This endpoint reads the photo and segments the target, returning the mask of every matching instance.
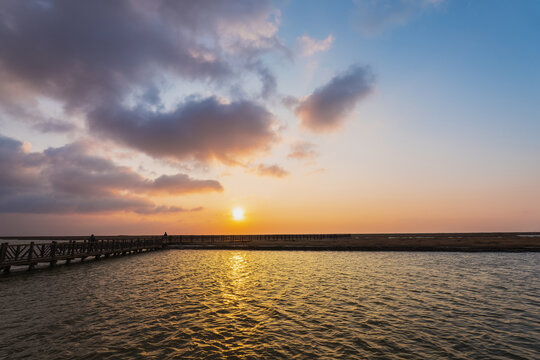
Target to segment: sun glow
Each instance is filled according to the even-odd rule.
[[[236,221],[240,221],[244,220],[244,209],[240,207],[235,207],[232,211],[232,215],[234,220]]]

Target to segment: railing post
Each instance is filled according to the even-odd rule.
[[[6,261],[5,260],[7,253],[8,243],[6,242],[7,243],[2,243],[0,247],[0,264],[1,264]],[[9,273],[10,271],[10,265],[2,265],[3,272],[5,273]]]
[[[8,243],[6,242],[4,243],[2,243],[0,247],[0,264],[2,264],[5,260],[6,255],[7,251]]]
[[[29,270],[33,269],[34,265],[32,262],[33,253],[34,249],[34,242],[31,242],[29,248],[28,254]]]
[[[56,248],[57,242],[55,241],[54,240],[51,244],[51,257],[50,266],[54,266],[56,263]]]
[[[110,241],[108,240],[103,240],[103,247],[102,251],[104,252],[104,257],[107,258],[109,257],[110,249]]]
[[[66,264],[70,264],[71,260],[70,255],[71,257],[73,253],[73,249],[72,240],[69,240],[67,249],[67,253],[68,257],[66,259]]]
[[[20,252],[20,245],[16,245],[15,256],[14,260],[18,260]]]

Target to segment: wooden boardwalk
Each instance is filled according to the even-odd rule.
[[[325,250],[426,251],[540,251],[540,233],[536,232],[520,233],[479,233],[365,234],[269,234],[247,235],[185,235],[100,237],[87,240],[83,237],[4,237],[5,240],[14,241],[11,245],[5,242],[0,245],[0,271],[9,272],[12,266],[27,266],[31,270],[39,263],[47,263],[53,266],[60,260],[70,262],[74,259],[97,258],[130,254],[156,250],[165,248],[188,249],[192,248],[203,249],[249,249],[272,250]],[[25,240],[24,244],[16,243]]]
[[[6,242],[0,244],[0,272],[9,273],[12,266],[27,266],[30,270],[40,263],[47,263],[52,266],[62,259],[68,264],[75,259],[85,259],[91,256],[98,260],[102,257],[116,256],[162,249],[170,245],[188,246],[192,245],[213,246],[245,246],[262,241],[276,241],[327,240],[334,240],[342,238],[350,238],[351,234],[266,234],[262,235],[184,235],[162,236],[130,237],[119,237],[112,239],[95,238],[94,240],[82,240],[79,236],[78,240],[68,240],[68,238],[54,237],[59,240],[46,243],[32,242],[24,244],[10,244]],[[34,240],[45,241],[51,240],[47,237],[35,237]],[[16,242],[25,238],[15,238]]]
[[[281,242],[310,241],[325,240],[329,241],[343,239],[347,239],[351,238],[352,234],[344,234],[261,234],[253,235],[249,234],[243,235],[169,235],[165,238],[166,244],[177,245],[188,245],[192,244],[203,245],[239,245],[251,243],[256,243],[264,241]]]
[[[153,237],[151,238],[141,238],[123,239],[84,241],[76,241],[43,243],[15,244],[2,243],[0,246],[0,267],[5,273],[9,272],[12,266],[28,266],[29,269],[33,269],[38,263],[47,263],[52,267],[60,260],[65,260],[68,264],[75,259],[84,259],[90,257],[97,259],[104,257],[124,255],[145,252],[164,248],[164,240],[160,237]]]

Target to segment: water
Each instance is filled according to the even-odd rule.
[[[0,277],[0,359],[103,359],[148,358],[253,359],[257,358],[338,359],[540,359],[540,253],[441,253],[184,250],[170,250],[36,271]]]

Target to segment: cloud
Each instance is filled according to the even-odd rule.
[[[355,105],[373,91],[374,87],[374,76],[368,67],[353,66],[345,72],[337,75],[328,83],[317,89],[310,95],[300,101],[295,111],[296,115],[301,119],[301,125],[308,130],[315,132],[322,132],[334,130],[341,126],[346,116],[353,110]]]
[[[211,191],[222,192],[223,188],[219,182],[214,180],[196,180],[185,174],[177,174],[175,175],[162,175],[150,183],[149,188],[151,192],[163,192],[171,194],[182,194],[194,192],[198,193]]]
[[[40,186],[39,174],[38,167],[42,160],[43,156],[39,154],[26,154],[27,146],[16,140],[6,137],[0,136],[0,167],[3,171],[0,171],[0,196],[1,196],[24,189]]]
[[[87,2],[53,1],[42,0],[28,3],[9,1],[2,4],[0,14],[0,72],[3,76],[38,92],[56,96],[72,105],[82,105],[103,98],[120,95],[133,83],[146,83],[158,71],[171,71],[189,79],[218,79],[234,75],[232,63],[240,58],[250,60],[259,53],[283,47],[277,35],[279,16],[268,1],[246,0],[181,2],[177,1],[157,1],[150,3],[121,0],[114,1],[98,0]],[[226,53],[232,53],[235,57],[227,58]]]
[[[329,50],[332,44],[335,39],[332,35],[328,35],[328,37],[324,39],[320,40],[314,39],[306,35],[303,35],[297,39],[297,42],[300,55],[307,57],[314,55],[315,53],[322,52]]]
[[[154,204],[148,200],[141,198],[124,196],[124,197],[115,196],[105,197],[88,197],[72,196],[64,194],[51,194],[44,192],[34,193],[11,194],[4,196],[0,199],[0,213],[50,214],[87,213],[117,212],[122,211],[140,211],[143,209],[154,209]]]
[[[13,118],[19,121],[30,124],[32,128],[45,133],[49,133],[53,132],[58,133],[67,133],[77,130],[77,126],[71,122],[46,116],[42,114],[34,99],[27,101],[16,101],[2,102],[2,99],[5,100],[0,93],[0,115],[3,115],[9,118]]]
[[[192,158],[202,161],[207,161],[215,159],[229,163],[254,152],[268,150],[272,144],[278,140],[278,136],[273,129],[274,120],[272,115],[264,108],[251,101],[239,101],[226,104],[213,97],[203,99],[191,99],[169,112],[157,112],[142,108],[128,109],[112,104],[107,107],[97,109],[90,114],[89,123],[92,130],[97,133],[155,157],[180,160]]]
[[[316,145],[312,143],[304,141],[299,141],[291,145],[291,150],[287,157],[291,159],[305,160],[309,160],[313,159],[320,154],[316,151]]]
[[[286,96],[282,98],[281,101],[284,106],[289,109],[294,109],[299,103],[299,99],[293,96]]]
[[[257,175],[262,176],[267,176],[281,178],[285,177],[289,175],[289,172],[284,169],[278,165],[277,164],[271,165],[259,164],[256,169],[256,171]]]
[[[67,121],[57,120],[47,120],[38,123],[34,125],[34,128],[44,133],[48,133],[52,132],[57,133],[64,133],[71,132],[77,129],[77,126]]]
[[[202,207],[199,207],[191,209],[186,209],[181,207],[173,206],[157,206],[153,208],[140,208],[135,210],[136,213],[144,215],[149,215],[164,214],[184,212],[194,212],[202,210]]]
[[[277,83],[272,71],[261,63],[260,55],[273,51],[287,54],[288,50],[279,38],[280,12],[274,9],[271,1],[250,0],[142,1],[119,0],[115,1],[98,0],[83,2],[42,0],[29,2],[5,1],[0,6],[0,109],[40,98],[47,98],[59,103],[68,115],[76,114],[87,120],[89,129],[156,157],[213,159],[233,161],[235,156],[268,148],[275,136],[269,126],[270,113],[261,106],[242,99],[230,105],[218,104],[214,100],[190,101],[167,113],[124,108],[135,92],[142,94],[141,100],[148,106],[160,105],[160,94],[156,84],[167,78],[201,83],[206,86],[221,87],[228,82],[235,83],[245,71],[250,71],[261,79],[261,96],[264,100],[276,92]],[[41,131],[69,132],[69,125],[47,119],[34,126]],[[139,129],[161,137],[157,140],[144,139],[139,147]],[[177,134],[182,131],[180,138],[163,133],[161,125]],[[233,137],[237,144],[228,143],[226,137]]]
[[[271,0],[200,0],[191,2],[173,1],[161,1],[159,7],[163,18],[174,24],[181,22],[181,26],[196,34],[206,34],[215,38],[223,51],[235,55],[247,56],[252,58],[262,52],[278,49],[284,52],[288,51],[277,36],[281,20],[281,15],[279,10],[273,8]]]
[[[23,3],[14,1],[3,3],[0,19],[0,73],[8,79],[22,83],[29,90],[57,98],[71,106],[84,107],[104,98],[121,97],[130,84],[147,82],[157,69],[168,69],[188,78],[219,78],[232,73],[229,65],[219,59],[210,59],[194,55],[194,51],[205,49],[192,36],[186,35],[187,29],[179,23],[175,25],[170,21],[159,21],[162,7],[167,7],[166,3],[155,4],[157,8],[138,8],[134,2],[120,0],[112,2],[96,0],[89,2],[49,1]]]
[[[422,12],[434,8],[446,0],[355,0],[356,10],[355,22],[363,34],[369,36],[376,35],[389,28],[407,23],[412,17]]]
[[[84,143],[74,143],[58,148],[51,148],[39,153],[25,153],[23,143],[0,135],[0,166],[3,170],[0,174],[0,213],[83,213],[129,211],[144,214],[186,211],[178,207],[157,206],[144,195],[158,192],[172,195],[213,191],[222,191],[222,185],[213,180],[196,180],[184,174],[164,175],[154,180],[145,178],[128,167],[118,166],[108,159],[89,154],[90,150]]]
[[[264,100],[275,94],[277,90],[277,81],[275,75],[265,66],[261,62],[257,62],[253,64],[254,69],[255,68],[261,82],[262,83],[261,96]]]

